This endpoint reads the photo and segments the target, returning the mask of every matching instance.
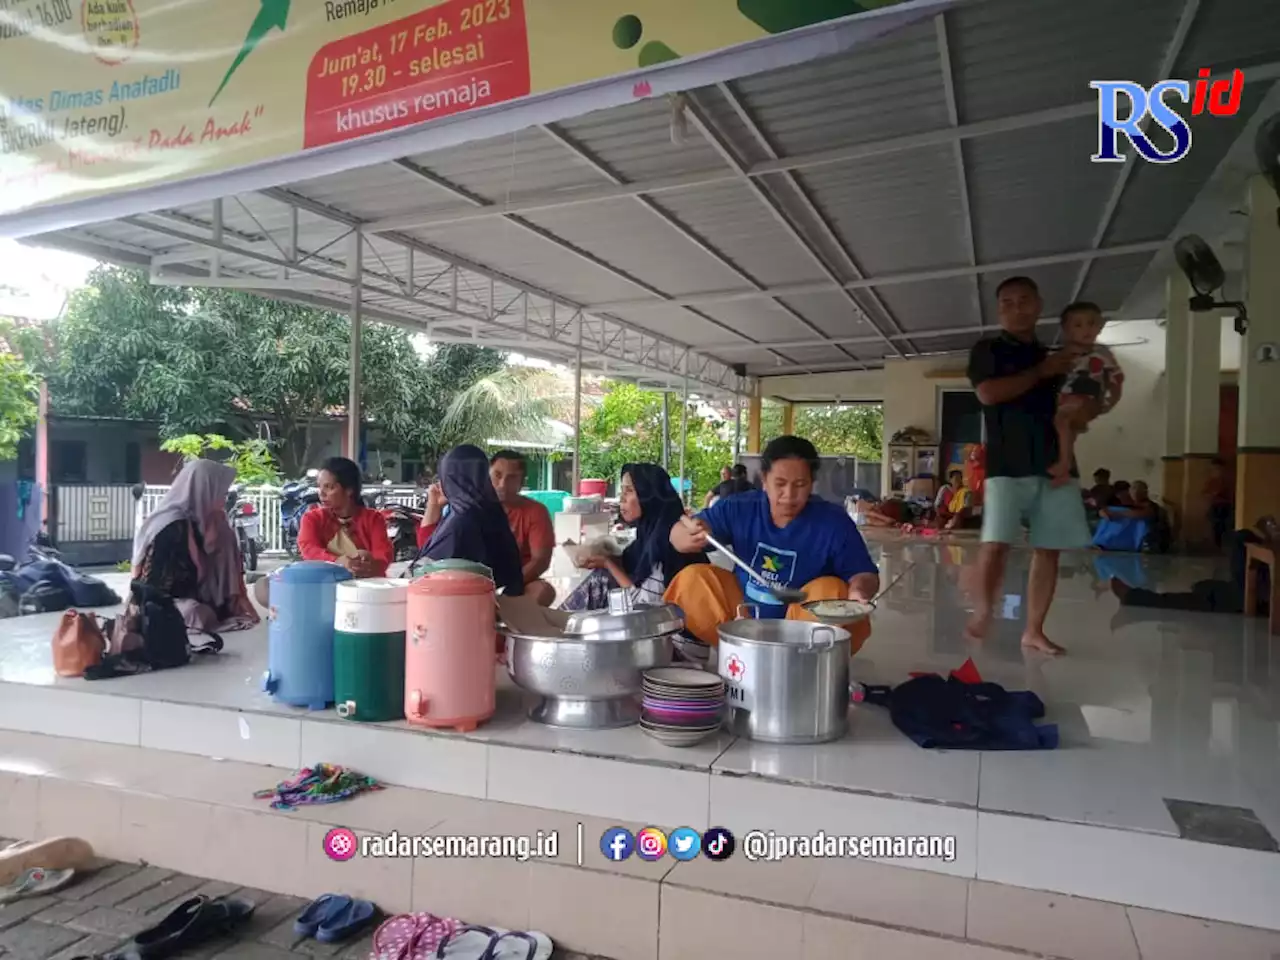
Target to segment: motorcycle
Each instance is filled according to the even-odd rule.
[[[319,494],[316,486],[317,470],[311,468],[304,479],[286,483],[281,490],[281,521],[283,545],[291,559],[297,560],[299,556],[297,541],[302,515],[319,504]]]
[[[393,546],[394,560],[398,562],[412,560],[416,557],[418,550],[417,532],[424,514],[424,509],[420,507],[388,502],[390,480],[385,480],[382,485],[383,489],[373,495],[373,502],[368,504],[380,512],[385,520],[388,538]]]
[[[227,495],[226,510],[228,518],[236,534],[242,561],[242,567],[245,572],[257,571],[261,534],[260,517],[254,504],[242,498],[244,486],[240,483],[232,486]]]

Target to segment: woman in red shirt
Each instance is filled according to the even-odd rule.
[[[357,578],[383,577],[395,554],[387,535],[385,519],[380,512],[366,508],[361,499],[361,477],[359,467],[351,460],[341,457],[328,459],[322,464],[317,481],[322,508],[309,511],[302,516],[297,543],[302,557],[307,560],[335,562],[345,567]]]

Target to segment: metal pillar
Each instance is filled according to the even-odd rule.
[[[670,434],[670,413],[669,406],[670,394],[665,389],[663,393],[662,418],[662,439],[661,464],[664,470],[669,470]]]
[[[683,396],[681,414],[681,431],[679,456],[680,490],[682,500],[688,505],[689,501],[689,495],[685,485],[689,394],[688,368],[689,364],[688,354],[686,353],[684,360]]]
[[[741,394],[735,391],[735,434],[733,452],[733,460],[736,465],[740,457],[742,434],[742,413]]]
[[[354,461],[359,462],[361,423],[361,368],[363,276],[363,230],[357,227],[354,233],[354,249],[350,262],[352,274],[351,299],[351,331],[349,373],[349,388],[347,434],[348,456]]]
[[[574,366],[575,377],[574,400],[575,407],[574,422],[575,433],[572,484],[573,496],[580,496],[581,466],[581,427],[582,347],[582,322],[580,318],[578,324],[577,347]]]

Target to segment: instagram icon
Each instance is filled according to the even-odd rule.
[[[667,838],[661,830],[653,827],[647,827],[636,833],[636,852],[641,859],[648,861],[658,861],[665,855],[667,848]]]

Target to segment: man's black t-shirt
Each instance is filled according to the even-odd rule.
[[[754,489],[753,485],[748,481],[735,478],[727,481],[723,481],[716,487],[714,492],[716,497],[723,498],[750,491]]]
[[[988,477],[1020,477],[1045,476],[1058,456],[1057,437],[1053,422],[1063,378],[1054,378],[1041,381],[1028,392],[1006,403],[983,407],[986,436],[986,468]],[[997,336],[982,339],[971,350],[968,367],[968,377],[975,388],[985,381],[1005,378],[1027,371],[1041,363],[1049,352],[1039,341],[1022,341],[1004,332]]]

